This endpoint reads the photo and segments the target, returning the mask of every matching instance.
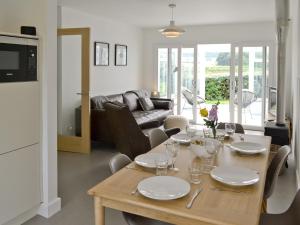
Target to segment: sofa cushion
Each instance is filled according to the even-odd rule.
[[[128,106],[130,111],[142,110],[141,109],[141,107],[138,101],[139,98],[136,93],[132,92],[127,92],[123,95],[124,99],[124,103]]]
[[[141,108],[145,111],[153,110],[154,109],[154,105],[150,98],[148,97],[144,97],[146,98],[139,98],[139,102],[141,106]]]
[[[117,102],[124,103],[123,99],[123,95],[121,94],[114,94],[116,95],[102,96],[95,96],[91,98],[91,109],[104,109],[104,103],[109,102]]]
[[[116,95],[111,95],[107,96],[108,100],[111,102],[115,102],[124,103],[123,96],[122,94],[114,94]]]
[[[133,115],[136,120],[137,124],[140,126],[151,121],[157,120],[162,122],[167,116],[172,114],[172,110],[164,110],[157,109],[149,111],[144,111],[140,110],[132,112]]]
[[[108,101],[109,101],[107,97],[105,96],[94,96],[96,97],[92,97],[91,100],[91,109],[104,109],[104,108],[103,104]]]

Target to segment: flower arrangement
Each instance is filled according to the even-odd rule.
[[[208,113],[208,110],[206,108],[200,109],[200,115],[205,118],[204,119],[205,125],[209,128],[211,128],[215,139],[216,137],[216,127],[218,123],[218,105],[220,104],[219,100],[216,104],[212,105],[211,109]]]

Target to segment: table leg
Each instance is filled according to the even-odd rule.
[[[105,225],[105,209],[102,205],[101,203],[101,199],[98,197],[94,197],[94,202],[95,218],[95,225]]]

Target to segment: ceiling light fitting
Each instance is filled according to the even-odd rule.
[[[174,3],[168,5],[171,9],[172,17],[169,26],[166,27],[158,31],[163,35],[168,38],[174,38],[178,37],[184,33],[185,31],[185,30],[175,25],[174,16],[173,11],[176,6],[176,4],[172,4]]]

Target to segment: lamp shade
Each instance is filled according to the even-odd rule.
[[[165,37],[170,38],[174,38],[178,37],[184,33],[185,31],[185,30],[175,25],[175,21],[173,20],[171,20],[169,26],[165,28],[160,30],[160,31]]]
[[[160,93],[157,91],[152,91],[151,93],[151,97],[154,97],[159,98],[160,97]]]

